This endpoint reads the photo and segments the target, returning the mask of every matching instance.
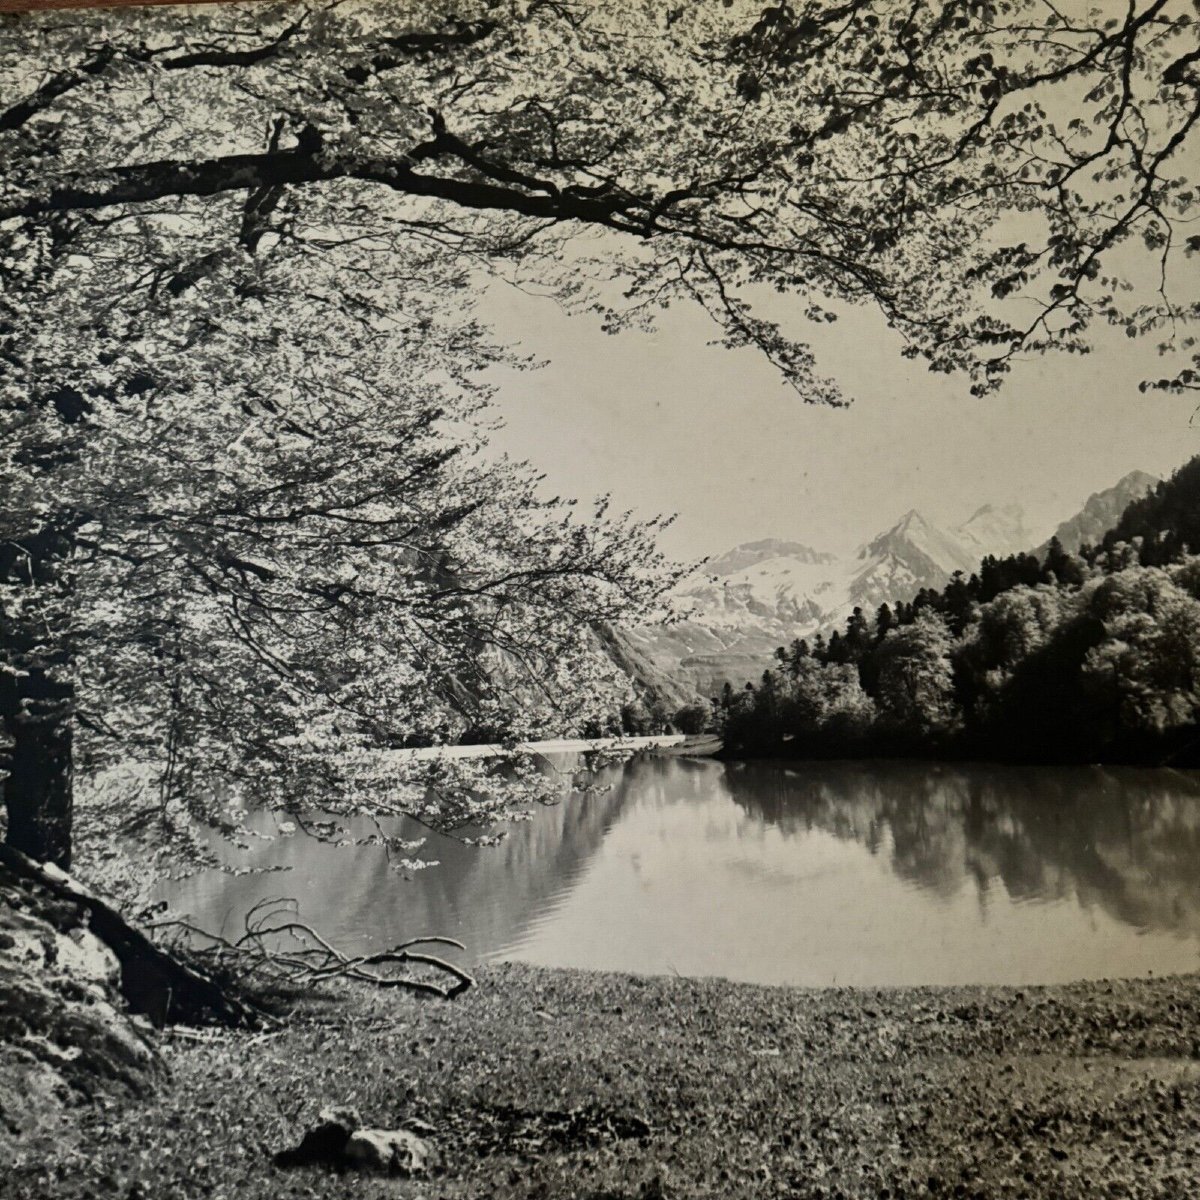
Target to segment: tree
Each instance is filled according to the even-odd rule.
[[[791,667],[765,673],[757,690],[748,682],[740,704],[736,703],[725,714],[724,736],[727,744],[740,751],[752,753],[779,753],[784,746],[788,754],[817,755],[855,751],[875,716],[874,704],[862,689],[853,664],[825,664],[808,655],[798,660],[794,673]]]
[[[968,623],[974,604],[967,579],[962,571],[955,571],[939,597],[939,610],[944,617],[951,632],[956,637],[960,636]]]
[[[881,709],[898,726],[925,734],[943,733],[950,729],[956,719],[950,654],[954,640],[942,618],[927,607],[921,610],[910,625],[890,631],[879,647],[878,697]]]
[[[332,739],[342,795],[378,794],[363,775],[343,776],[360,743],[452,738],[463,721],[516,734],[515,678],[535,679],[532,693],[586,694],[587,621],[639,610],[652,588],[632,556],[653,540],[616,519],[597,534],[538,510],[527,476],[471,469],[453,446],[481,393],[473,370],[498,353],[461,310],[482,273],[528,275],[574,312],[599,311],[609,330],[644,324],[679,299],[702,305],[729,346],[758,348],[810,402],[844,403],[800,336],[752,310],[748,297],[765,286],[800,298],[804,318],[823,323],[846,304],[872,304],[934,370],[965,370],[979,393],[995,388],[1019,352],[1082,348],[1093,319],[1165,339],[1197,312],[1170,294],[1198,198],[1179,166],[1195,146],[1197,71],[1193,17],[1182,0],[1135,2],[1109,22],[1063,16],[1032,0],[905,6],[858,0],[780,5],[568,5],[540,0],[393,1],[371,5],[304,3],[179,14],[148,9],[5,16],[0,67],[0,245],[5,497],[3,713],[12,762],[9,833],[66,862],[71,770],[112,740],[162,763],[163,797],[198,793],[209,761],[278,789],[327,770]],[[1143,247],[1155,265],[1153,289],[1124,289],[1122,256]],[[99,614],[111,619],[113,652],[99,654]],[[1188,367],[1153,386],[1189,386]],[[331,490],[349,482],[347,512]]]
[[[1051,758],[1081,749],[1090,724],[1079,698],[1080,666],[1095,633],[1094,622],[1082,620],[1077,596],[1064,586],[1014,586],[980,607],[955,651],[955,681],[964,719],[971,733],[982,737],[989,752],[1007,753],[1007,747],[1021,746],[1031,755]]]
[[[835,750],[853,746],[856,738],[868,728],[875,716],[874,705],[862,690],[856,669],[850,664],[831,664],[821,666],[813,664],[797,677],[789,711],[798,719],[797,733],[819,734]]]
[[[981,608],[964,635],[960,658],[982,686],[986,675],[992,688],[998,687],[1016,665],[1043,646],[1072,611],[1062,591],[1052,586],[1041,585],[1035,588],[1022,586],[1007,590]]]
[[[1194,559],[1172,574],[1161,569],[1130,567],[1099,582],[1091,592],[1089,608],[1104,621],[1106,637],[1088,655],[1084,665],[1085,675],[1097,690],[1109,691],[1117,737],[1126,731],[1160,736],[1180,728],[1195,726],[1200,710],[1200,601],[1182,585],[1196,575]]]
[[[684,735],[695,735],[704,733],[712,727],[713,715],[712,709],[707,701],[697,697],[676,711],[673,721],[675,728]]]
[[[856,606],[847,621],[844,642],[850,661],[857,663],[862,659],[869,650],[872,642],[871,631],[866,618],[861,608]]]
[[[876,616],[876,640],[882,640],[887,634],[896,624],[896,619],[890,606],[885,602],[879,606]]]
[[[1084,561],[1078,556],[1066,552],[1057,536],[1053,536],[1048,544],[1046,555],[1043,561],[1043,578],[1045,582],[1067,584],[1075,586],[1083,585],[1085,570]]]
[[[8,842],[35,857],[68,864],[71,850],[72,768],[82,763],[106,818],[93,826],[149,835],[154,853],[203,857],[198,824],[238,837],[246,803],[268,804],[303,822],[315,806],[335,815],[408,813],[437,828],[490,820],[539,788],[535,771],[496,787],[489,764],[442,764],[380,751],[457,741],[480,732],[504,744],[579,731],[617,711],[629,685],[589,630],[646,611],[669,577],[654,546],[657,526],[598,510],[581,522],[565,506],[537,499],[536,476],[519,464],[483,459],[488,393],[477,373],[499,357],[469,313],[439,252],[395,247],[386,267],[347,248],[302,259],[261,242],[253,253],[182,288],[122,295],[113,283],[161,263],[157,244],[109,263],[110,237],[79,233],[62,259],[37,235],[10,237],[8,312],[35,305],[43,317],[17,344],[10,325],[0,419],[4,446],[1,581],[3,713],[12,762],[5,788]],[[395,841],[388,848],[408,862],[415,847]]]
[[[798,638],[791,643],[787,660],[788,669],[793,676],[798,674],[805,659],[809,657],[810,649],[806,639]]]
[[[667,12],[646,0],[618,8],[509,0],[396,0],[374,5],[302,3],[179,16],[155,11],[8,17],[0,73],[13,100],[0,114],[5,163],[0,223],[224,212],[224,236],[191,238],[177,248],[193,274],[257,235],[256,224],[279,213],[330,236],[429,237],[509,261],[537,259],[539,281],[582,308],[608,301],[587,286],[586,250],[561,251],[581,226],[629,236],[603,241],[604,275],[623,278],[630,304],[606,314],[613,325],[642,321],[671,300],[698,301],[715,317],[728,344],[758,346],[809,399],[840,402],[803,342],[751,311],[743,290],[759,283],[800,296],[811,320],[831,319],[826,302],[872,302],[936,370],[968,369],[979,391],[991,391],[1022,350],[1082,349],[1088,324],[1099,318],[1156,336],[1197,312],[1189,300],[1119,287],[1117,255],[1140,247],[1173,281],[1178,254],[1196,248],[1187,226],[1199,202],[1183,167],[1195,147],[1200,60],[1195,51],[1195,14],[1184,0],[1151,0],[1066,16],[1036,0],[906,6],[862,0],[694,5]]]
[[[845,664],[851,661],[851,651],[847,641],[843,639],[841,633],[836,629],[831,632],[826,650],[825,662],[829,664]]]

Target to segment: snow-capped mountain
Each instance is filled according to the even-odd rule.
[[[1046,531],[1031,532],[1019,505],[984,505],[953,530],[942,529],[913,509],[850,554],[837,556],[792,540],[767,539],[741,544],[709,562],[678,585],[674,599],[675,623],[616,632],[626,658],[642,664],[642,678],[670,679],[677,691],[713,696],[727,680],[736,686],[758,677],[771,663],[777,646],[841,626],[856,606],[872,616],[881,604],[910,600],[923,588],[942,589],[956,571],[972,573],[986,555],[1004,556],[1033,548]],[[1095,541],[1114,524],[1128,501],[1144,494],[1157,480],[1144,472],[1133,472],[1112,488],[1091,497],[1080,514],[1059,526],[1058,537],[1070,552],[1086,541]]]
[[[618,631],[626,657],[650,664],[653,675],[670,677],[693,692],[708,696],[728,679],[740,682],[761,674],[777,646],[794,638],[798,629],[817,629],[845,595],[845,564],[836,557],[795,542],[767,539],[735,547],[680,583],[672,600],[678,618],[671,624]]]
[[[985,504],[954,531],[960,542],[971,550],[976,562],[989,554],[1000,556],[1027,551],[1036,541],[1038,535],[1026,526],[1024,512],[1020,505],[1014,503],[1001,506]]]
[[[829,615],[836,622],[856,606],[873,613],[881,603],[911,599],[922,587],[942,587],[958,569],[970,573],[978,564],[980,554],[953,535],[936,527],[915,510],[910,510],[893,526],[859,549],[855,559],[858,569],[854,572],[842,610]]]
[[[856,605],[873,613],[881,603],[910,599],[923,587],[942,587],[956,570],[972,571],[979,561],[978,543],[966,545],[913,510],[850,555],[840,557],[790,540],[768,539],[742,544],[705,564],[702,569],[681,582],[673,599],[678,619],[674,624],[621,631],[620,638],[630,655],[708,696],[728,681],[738,683],[760,676],[778,646],[843,622]]]
[[[705,563],[705,574],[721,576],[730,575],[741,570],[772,559],[785,558],[806,564],[833,563],[837,556],[815,550],[801,543],[777,539],[765,539],[740,545],[720,556]]]
[[[1069,553],[1077,552],[1082,545],[1095,545],[1115,525],[1129,503],[1142,497],[1161,481],[1158,477],[1142,471],[1133,471],[1112,487],[1091,495],[1080,512],[1058,526],[1055,533],[1063,547]],[[1042,554],[1050,542],[1048,538],[1038,549]]]

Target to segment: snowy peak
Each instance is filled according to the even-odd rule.
[[[705,564],[701,573],[720,576],[732,575],[773,559],[788,559],[805,564],[833,563],[836,556],[815,550],[799,542],[770,538],[741,544]]]
[[[893,525],[858,550],[842,609],[831,611],[829,623],[839,623],[855,605],[871,613],[881,604],[911,599],[921,588],[942,588],[956,570],[970,571],[976,565],[977,558],[951,535],[936,526],[916,509],[908,511]]]
[[[819,598],[842,572],[836,557],[818,552],[800,544],[771,541],[737,547],[681,582],[677,589],[678,610],[704,620],[707,624],[729,628],[761,625],[764,620],[789,625],[818,619],[824,608]]]
[[[904,514],[896,524],[876,537],[859,550],[857,557],[866,562],[888,558],[898,559],[920,576],[952,575],[955,570],[971,571],[978,563],[978,556],[952,535],[932,524],[918,511],[914,509]]]
[[[977,560],[989,555],[1002,557],[1026,551],[1036,543],[1037,535],[1026,526],[1024,510],[1016,503],[999,506],[988,504],[982,506],[965,522],[955,530],[958,540],[971,549]]]

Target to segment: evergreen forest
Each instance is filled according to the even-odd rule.
[[[882,605],[871,615],[856,607],[842,628],[778,648],[774,667],[740,691],[728,685],[714,703],[716,725],[724,734],[727,752],[740,756],[830,757],[911,756],[968,757],[1037,762],[1123,762],[1181,766],[1200,766],[1200,553],[1200,457],[1195,457],[1127,510],[1099,544],[1070,553],[1054,538],[1043,552],[985,558],[973,574],[957,573],[942,590],[923,589],[909,602]]]

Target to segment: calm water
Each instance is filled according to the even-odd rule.
[[[242,863],[291,867],[287,874],[203,875],[172,885],[171,898],[207,928],[240,931],[244,910],[263,896],[293,895],[305,918],[349,948],[381,947],[415,934],[435,932],[460,938],[474,959],[732,978],[767,983],[879,985],[974,982],[1032,983],[1200,970],[1200,776],[1169,771],[902,764],[724,764],[702,760],[642,759],[609,771],[607,792],[574,797],[516,826],[499,847],[473,850],[448,841],[429,845],[442,865],[405,881],[374,847],[332,848],[298,837],[269,842]]]

